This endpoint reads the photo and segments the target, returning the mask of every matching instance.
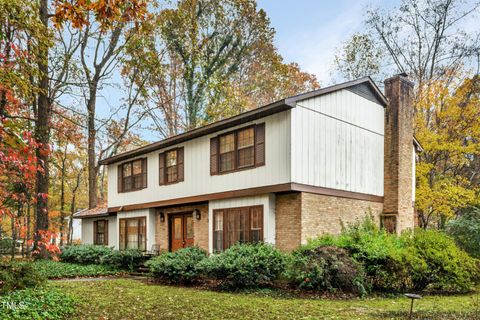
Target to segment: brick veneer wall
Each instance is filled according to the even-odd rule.
[[[385,114],[385,132],[384,147],[385,151],[384,166],[384,214],[389,215],[395,215],[397,219],[396,231],[400,232],[405,229],[414,227],[414,211],[412,198],[413,172],[412,160],[413,144],[413,135],[414,131],[413,126],[414,117],[413,98],[413,84],[404,76],[398,75],[385,80],[385,94],[388,99],[388,105]]]
[[[275,246],[280,249],[286,251],[290,251],[296,248],[299,244],[301,240],[301,192],[294,192],[296,193],[282,194],[277,194],[275,198],[275,226],[276,230],[275,235]]]
[[[159,214],[156,215],[155,228],[155,243],[159,245],[161,251],[168,251],[169,247],[168,222],[169,215],[176,213],[188,212],[192,212],[196,209],[200,210],[201,218],[199,221],[193,216],[194,234],[194,244],[208,251],[208,204],[201,205],[183,206],[158,209],[163,212],[165,216],[165,221],[160,223]]]
[[[361,200],[343,198],[309,193],[302,193],[302,231],[301,244],[306,243],[309,238],[313,238],[325,234],[337,234],[341,232],[343,226],[347,226],[352,223],[363,220],[367,214],[371,214],[379,226],[380,220],[380,215],[383,210],[383,203],[373,202]]]
[[[343,226],[361,220],[368,214],[372,214],[377,224],[381,223],[379,218],[383,210],[383,203],[321,195],[303,192],[276,195],[276,207],[275,211],[276,227],[276,247],[285,251],[290,251],[307,242],[308,238],[313,238],[325,234],[338,234],[341,230]]]

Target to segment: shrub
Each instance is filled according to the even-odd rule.
[[[294,285],[302,289],[325,291],[339,291],[355,293],[362,295],[366,294],[363,271],[361,266],[350,257],[347,250],[332,246],[320,246],[313,248],[301,248],[292,253],[287,272],[287,279]]]
[[[309,241],[306,248],[313,248],[325,245],[334,245],[348,250],[353,259],[362,264],[367,278],[372,287],[379,290],[402,292],[408,290],[423,290],[429,287],[449,291],[466,291],[471,287],[476,278],[475,274],[478,270],[475,260],[455,245],[454,241],[442,232],[432,230],[426,231],[419,229],[414,232],[406,232],[400,237],[393,234],[389,234],[375,226],[369,217],[365,221],[350,226],[337,236],[327,236]]]
[[[2,306],[2,311],[0,314],[0,320],[46,319],[54,320],[67,319],[71,318],[75,311],[75,300],[59,290],[51,288],[43,288],[31,289],[16,291],[0,297],[0,302]]]
[[[32,263],[11,261],[2,261],[0,264],[0,293],[2,294],[13,291],[27,288],[36,286],[43,283],[45,279],[34,267]]]
[[[115,268],[132,271],[139,267],[139,265],[143,262],[144,258],[141,251],[134,249],[130,249],[121,251],[117,250],[113,250],[109,253],[101,258],[101,263],[109,266]]]
[[[110,266],[94,264],[92,265],[83,265],[71,263],[61,262],[57,262],[49,260],[38,260],[33,263],[36,270],[44,277],[50,279],[70,278],[83,277],[105,276],[110,275],[115,275],[119,273],[119,270],[111,267]]]
[[[472,258],[464,251],[456,246],[454,240],[442,232],[431,230],[416,230],[414,236],[406,241],[406,254],[413,254],[414,258],[410,258],[409,272],[412,280],[414,290],[423,290],[429,286],[446,291],[462,292],[470,290],[476,280],[480,271],[476,261]]]
[[[472,256],[476,258],[480,258],[480,208],[478,207],[468,209],[463,215],[458,218],[449,222],[447,226],[447,230],[448,234],[452,236],[458,245]]]
[[[108,247],[97,245],[74,245],[63,248],[60,257],[61,261],[67,262],[83,264],[97,264],[101,263],[102,257],[106,256],[114,251],[114,249]]]
[[[197,247],[189,247],[173,252],[164,253],[147,261],[145,265],[149,268],[153,276],[158,279],[175,284],[189,284],[197,281],[200,277],[199,269],[197,267],[202,260],[206,259],[207,255],[205,251]]]
[[[222,286],[229,289],[236,288],[251,288],[271,285],[280,276],[286,265],[286,261],[285,256],[271,245],[262,243],[255,244],[238,244],[233,246],[221,253],[212,256],[208,259],[203,261],[199,267],[204,273],[210,277],[221,281]]]

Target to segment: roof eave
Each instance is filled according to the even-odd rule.
[[[101,165],[107,165],[112,163],[119,162],[134,157],[161,149],[212,133],[219,131],[244,123],[251,121],[276,113],[288,110],[296,106],[287,101],[287,99],[283,99],[268,105],[225,119],[192,130],[157,142],[152,143],[143,147],[104,159],[97,162]]]

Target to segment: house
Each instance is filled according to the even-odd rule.
[[[385,80],[385,94],[367,77],[287,98],[265,106],[99,161],[108,167],[108,207],[88,210],[76,216],[82,219],[82,242],[102,244],[121,249],[128,248],[174,250],[195,244],[211,252],[222,251],[237,242],[266,241],[283,250],[292,250],[312,237],[322,234],[340,232],[342,225],[362,218],[367,214],[373,215],[377,222],[393,233],[414,227],[414,186],[415,152],[420,146],[414,141],[413,128],[412,84],[403,74]]]

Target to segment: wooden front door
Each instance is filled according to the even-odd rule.
[[[192,213],[184,213],[182,214],[175,214],[170,217],[170,250],[173,251],[190,246],[193,246],[194,242],[193,221],[193,217]]]

